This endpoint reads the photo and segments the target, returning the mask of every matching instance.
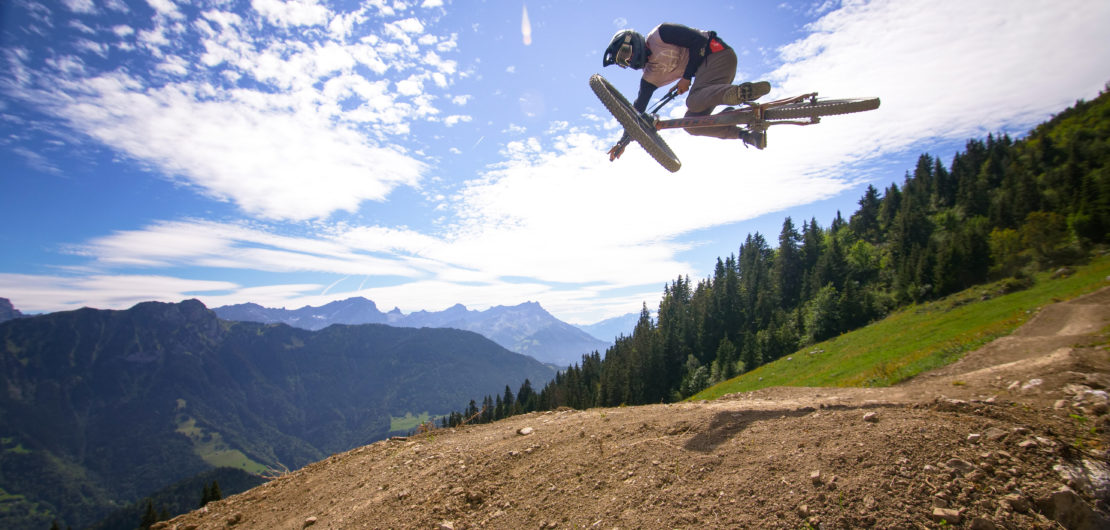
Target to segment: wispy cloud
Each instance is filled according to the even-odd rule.
[[[369,5],[354,13],[335,13],[313,1],[254,0],[253,11],[241,14],[219,11],[219,3],[201,9],[198,15],[186,15],[170,0],[151,2],[157,14],[151,21],[134,20],[138,43],[130,62],[153,65],[145,72],[131,68],[102,71],[84,59],[90,54],[105,56],[109,44],[81,40],[46,64],[31,64],[30,56],[13,52],[7,58],[19,75],[5,85],[7,94],[65,120],[70,127],[123,154],[153,165],[215,199],[232,201],[250,215],[271,219],[301,220],[326,217],[338,210],[355,211],[363,201],[381,201],[398,186],[416,186],[427,171],[427,164],[393,141],[394,135],[407,133],[414,120],[438,120],[437,100],[424,80],[443,90],[451,85],[457,72],[455,62],[442,56],[455,48],[452,37],[426,34],[441,52],[428,52],[413,44],[413,37],[427,31],[426,25],[412,15],[392,22],[375,19],[393,8]],[[315,27],[310,38],[285,39],[260,20],[285,29]],[[371,18],[390,30],[377,34],[364,31]],[[133,35],[117,26],[112,34],[126,45]],[[86,4],[73,0],[70,9],[83,10]]]
[[[125,308],[141,301],[154,301],[175,302],[194,297],[201,293],[224,290],[236,287],[234,283],[222,281],[192,280],[169,276],[149,275],[100,275],[66,276],[32,275],[0,273],[0,289],[27,311],[54,311],[88,306],[118,309]]]
[[[412,249],[426,248],[435,241],[423,235],[401,230],[366,227],[351,229],[332,229],[299,236],[284,235],[270,229],[253,227],[237,223],[219,223],[207,221],[160,222],[142,229],[117,232],[71,249],[73,253],[94,259],[92,265],[107,270],[118,268],[204,267],[211,268],[232,268],[271,272],[322,272],[346,275],[355,274],[408,277],[413,278],[425,274],[413,257]],[[412,258],[413,264],[405,263]]]
[[[1083,96],[1094,97],[1110,78],[1110,47],[1101,45],[1110,16],[1110,3],[1075,0],[1048,2],[1037,0],[1011,1],[885,1],[849,2],[810,25],[807,36],[780,49],[784,63],[771,77],[780,94],[821,90],[823,95],[882,95],[884,105],[878,113],[852,120],[850,140],[866,150],[896,151],[926,138],[966,138],[1004,129],[1020,133]],[[819,140],[829,139],[830,131],[823,130]]]

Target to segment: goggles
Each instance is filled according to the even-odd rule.
[[[633,46],[627,41],[631,40],[626,38],[626,42],[622,44],[615,57],[615,63],[622,68],[628,68],[633,54]]]

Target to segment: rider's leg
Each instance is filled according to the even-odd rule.
[[[696,72],[686,102],[688,109],[686,116],[702,116],[711,114],[715,108],[723,103],[727,93],[733,89],[732,81],[735,77],[737,62],[735,53],[731,48],[708,55]],[[718,127],[702,127],[686,129],[689,134],[727,139],[737,139],[737,127],[729,125]]]
[[[737,58],[734,51],[730,48],[719,52],[708,55],[695,73],[693,82],[686,101],[688,109],[693,112],[702,112],[711,111],[717,106],[725,104],[723,100],[728,92],[732,90],[737,66]]]

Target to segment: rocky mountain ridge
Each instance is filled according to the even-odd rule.
[[[217,307],[213,309],[220,317],[229,320],[274,323],[278,322],[305,329],[316,330],[335,324],[383,324],[401,327],[455,328],[479,333],[509,350],[530,356],[540,361],[562,367],[581,361],[582,355],[596,351],[603,352],[611,344],[560,320],[549,313],[537,302],[527,302],[514,306],[497,306],[481,311],[467,309],[463,304],[457,304],[442,311],[421,311],[405,314],[396,308],[388,312],[382,312],[373,301],[360,297],[353,297],[316,307],[306,306],[298,309],[270,308],[251,303]]]
[[[3,322],[17,318],[20,318],[24,316],[19,310],[15,309],[9,299],[5,298],[0,298],[0,322]]]

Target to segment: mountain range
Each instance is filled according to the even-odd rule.
[[[20,318],[24,316],[21,312],[15,309],[9,299],[5,298],[0,298],[0,322],[3,322],[17,318]]]
[[[88,527],[109,513],[170,484],[223,465],[259,474],[292,469],[389,435],[392,418],[443,414],[477,396],[496,394],[527,379],[539,387],[554,375],[553,367],[509,350],[474,332],[454,329],[394,327],[380,324],[336,325],[313,331],[284,325],[222,320],[197,300],[172,304],[147,302],[122,311],[84,309],[18,318],[0,323],[0,504],[0,528],[47,528],[54,518],[64,526]]]
[[[401,327],[452,328],[477,332],[509,350],[530,356],[542,362],[564,367],[580,361],[582,356],[596,351],[603,352],[612,344],[612,340],[604,340],[556,318],[535,302],[528,302],[513,306],[497,306],[483,311],[469,310],[460,303],[439,312],[418,311],[406,315],[396,308],[388,312],[381,312],[373,301],[359,296],[329,303],[319,307],[307,306],[298,309],[268,308],[252,303],[224,306],[213,309],[220,318],[228,320],[269,323],[283,323],[296,327],[312,330],[322,329],[334,324],[384,324]],[[626,330],[631,333],[632,325]]]
[[[620,316],[611,318],[592,324],[575,326],[592,336],[602,340],[607,340],[611,346],[617,337],[631,335],[640,317],[640,313],[630,313]]]

